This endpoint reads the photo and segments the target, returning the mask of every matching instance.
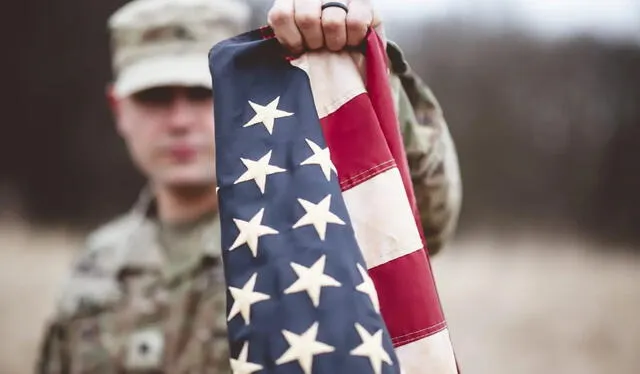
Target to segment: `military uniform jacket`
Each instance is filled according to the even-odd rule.
[[[59,299],[55,315],[47,327],[36,366],[38,373],[48,374],[115,373],[169,373],[173,374],[210,373],[230,373],[226,332],[226,290],[221,259],[219,222],[216,213],[211,213],[194,222],[178,226],[165,226],[154,217],[153,198],[145,191],[131,211],[90,234]],[[411,70],[397,47],[389,42],[387,50],[392,71],[391,83],[424,232],[431,255],[437,253],[452,235],[457,222],[461,199],[461,185],[456,151],[440,107],[430,90]]]

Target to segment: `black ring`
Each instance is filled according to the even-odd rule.
[[[321,6],[321,10],[325,10],[326,8],[333,7],[337,7],[342,9],[346,12],[348,13],[348,7],[344,3],[335,1],[331,1],[326,3]]]

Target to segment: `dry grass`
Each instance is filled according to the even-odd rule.
[[[640,372],[640,356],[636,353],[640,344],[640,257],[622,253],[590,252],[584,244],[577,241],[553,239],[542,240],[521,236],[510,239],[493,239],[488,235],[481,235],[475,240],[468,239],[457,243],[436,259],[433,264],[458,355],[464,374],[527,374],[552,373],[575,374],[632,374]],[[32,232],[18,225],[0,226],[0,290],[0,373],[22,374],[31,372],[40,332],[76,246],[77,238],[57,232]]]
[[[545,238],[526,236],[496,240],[484,235],[478,240],[466,240],[449,249],[443,256],[433,261],[434,270],[463,374],[499,374],[503,373],[532,374],[548,373],[579,374],[640,374],[640,323],[640,256],[604,247],[596,252],[591,246],[578,240]]]
[[[51,312],[57,292],[72,258],[72,251],[76,248],[77,239],[59,232],[32,232],[22,225],[14,224],[0,225],[0,284],[4,286],[0,288],[0,333],[3,337],[0,341],[0,373],[20,374],[32,372],[34,360],[44,322]]]

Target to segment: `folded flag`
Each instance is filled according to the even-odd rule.
[[[297,57],[288,56],[267,26],[224,41],[212,47],[208,59],[213,82],[216,135],[216,164],[225,276],[228,288],[228,329],[233,373],[360,373],[457,374],[453,351],[428,260],[388,80],[384,44],[376,32],[370,32],[362,51],[340,53],[310,52]]]

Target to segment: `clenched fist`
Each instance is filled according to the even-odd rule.
[[[339,51],[348,46],[355,47],[363,41],[369,27],[377,27],[381,22],[373,7],[372,0],[340,0],[336,1],[318,0],[275,0],[268,13],[268,23],[272,28],[279,42],[294,53],[301,53],[305,50],[313,50],[326,48],[332,51]],[[329,6],[324,9],[322,4],[337,3],[343,6]]]

